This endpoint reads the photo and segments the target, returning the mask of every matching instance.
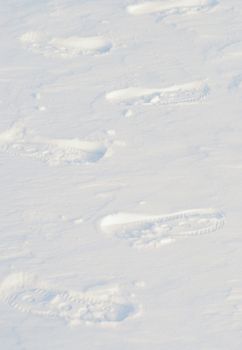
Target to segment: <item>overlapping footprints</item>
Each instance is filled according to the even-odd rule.
[[[109,102],[116,103],[121,103],[131,105],[141,104],[146,105],[160,104],[162,105],[177,104],[190,103],[194,103],[202,100],[208,95],[209,91],[209,87],[206,81],[195,81],[197,82],[186,83],[188,84],[175,85],[165,88],[153,88],[133,87],[129,87],[124,89],[116,90],[110,92],[106,94],[106,98]]]
[[[111,41],[100,36],[86,37],[75,36],[67,37],[52,37],[49,35],[42,32],[38,32],[32,31],[23,34],[20,38],[20,40],[25,47],[28,48],[34,52],[41,54],[45,56],[59,56],[65,58],[69,58],[77,56],[84,54],[100,54],[107,53],[112,47]]]
[[[137,16],[142,15],[147,15],[151,14],[160,13],[165,15],[174,14],[186,14],[203,11],[208,10],[217,4],[219,2],[216,0],[163,0],[161,1],[158,0],[154,1],[147,1],[140,3],[135,4],[127,6],[127,11],[129,14]]]
[[[180,239],[191,236],[194,236],[211,233],[216,231],[222,227],[224,223],[224,214],[220,211],[212,209],[195,209],[193,210],[188,210],[167,215],[158,215],[154,216],[148,215],[143,215],[127,213],[119,213],[107,216],[102,219],[100,225],[102,231],[108,235],[114,236],[122,240],[127,241],[132,246],[137,248],[154,247],[158,247],[162,245],[168,244]]]
[[[101,141],[82,140],[78,138],[70,139],[54,139],[46,138],[35,135],[32,131],[28,131],[23,124],[20,122],[13,125],[12,127],[0,134],[0,150],[42,161],[54,166],[61,165],[80,165],[80,164],[97,162],[106,155],[111,153],[111,145],[112,141],[107,134],[107,138]]]
[[[9,305],[21,312],[28,313],[39,316],[61,319],[71,325],[77,325],[83,323],[87,324],[106,325],[114,325],[134,316],[138,311],[138,307],[133,301],[133,297],[128,294],[126,290],[119,285],[115,285],[99,286],[84,292],[79,292],[54,288],[30,275],[21,273],[10,274],[0,285],[0,298]]]

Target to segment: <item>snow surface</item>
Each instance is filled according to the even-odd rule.
[[[242,350],[242,233],[241,229],[242,139],[242,0],[0,0],[0,166],[1,172],[0,191],[0,350]]]

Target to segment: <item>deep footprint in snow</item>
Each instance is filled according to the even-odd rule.
[[[50,37],[50,36],[40,32],[27,32],[20,37],[20,40],[24,46],[30,49],[34,52],[41,54],[45,56],[59,56],[65,58],[69,58],[77,56],[84,54],[100,54],[107,53],[113,47],[110,41],[104,38],[99,36],[89,37],[82,37],[76,36],[55,38],[57,37]]]
[[[199,81],[181,85],[176,85],[166,88],[151,88],[131,87],[124,89],[119,90],[115,90],[111,92],[106,94],[106,98],[109,102],[118,103],[123,103],[131,105],[139,104],[148,105],[160,104],[162,105],[177,104],[190,103],[194,103],[202,100],[208,95],[209,91],[209,87],[207,83],[203,81]]]
[[[137,4],[127,6],[127,12],[132,15],[138,16],[139,15],[145,15],[159,13],[166,15],[173,14],[186,14],[198,12],[208,10],[217,4],[217,0],[165,0],[161,1],[150,1],[144,2]]]
[[[135,214],[125,213],[120,213],[104,217],[101,221],[100,225],[103,232],[110,235],[126,241],[132,246],[137,248],[154,247],[158,247],[162,245],[168,244],[185,237],[201,235],[211,233],[221,228],[224,223],[224,216],[222,212],[212,209],[197,209],[195,210],[188,210],[167,215],[153,216]]]
[[[27,132],[25,128],[22,124],[18,123],[11,128],[0,134],[0,150],[3,151],[12,153],[20,156],[27,157],[45,162],[51,165],[55,166],[63,164],[70,165],[80,165],[80,164],[97,162],[107,154],[110,145],[108,140],[101,142],[95,141],[81,140],[77,138],[71,139],[50,139],[37,136],[30,132]]]
[[[69,324],[76,325],[83,323],[90,324],[105,324],[110,325],[119,323],[134,315],[137,310],[136,305],[128,299],[130,298],[119,285],[105,286],[82,292],[67,291],[50,287],[46,284],[27,274],[18,273],[10,275],[4,280],[0,286],[0,299],[21,312],[28,313],[35,315],[63,319]]]

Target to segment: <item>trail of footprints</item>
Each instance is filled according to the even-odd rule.
[[[101,54],[109,52],[113,46],[111,41],[101,36],[81,37],[83,36],[53,37],[47,33],[35,31],[30,31],[23,34],[20,38],[21,43],[27,48],[36,53],[46,56],[58,56],[64,58],[70,58],[85,54]],[[217,4],[217,0],[167,0],[163,1],[149,1],[136,4],[127,6],[127,13],[134,16],[160,13],[166,15],[170,14],[183,13],[187,14],[207,10],[211,8]]]
[[[129,318],[137,316],[140,312],[140,307],[133,300],[133,293],[131,296],[121,285],[102,286],[83,292],[77,292],[58,288],[54,288],[30,275],[21,273],[16,273],[7,277],[0,285],[0,299],[12,307],[23,313],[29,313],[38,316],[60,319],[64,320],[68,325],[90,324],[103,325],[114,325],[124,321]],[[101,222],[101,227],[102,231],[109,235],[114,235],[118,238],[126,241],[134,247],[139,248],[145,248],[149,247],[156,248],[182,238],[212,233],[222,228],[224,221],[224,214],[220,211],[212,209],[199,209],[195,210],[189,210],[168,215],[153,216],[124,213],[120,213],[104,217]]]
[[[38,316],[61,319],[71,325],[77,325],[82,323],[89,324],[111,325],[121,322],[130,317],[135,315],[138,311],[138,306],[133,302],[131,297],[119,285],[105,286],[99,287],[83,292],[68,291],[54,288],[43,282],[38,280],[33,276],[27,274],[15,273],[7,277],[0,286],[0,298],[7,304],[23,313],[29,313]]]
[[[7,130],[0,134],[0,150],[22,156],[27,157],[45,162],[52,166],[63,165],[77,165],[96,162],[105,156],[110,150],[111,145],[110,142],[112,141],[107,139],[101,142],[96,141],[82,140],[77,138],[73,139],[51,139],[38,136],[27,130],[21,122],[17,123]]]
[[[156,247],[174,242],[179,239],[211,233],[216,231],[222,227],[224,223],[224,214],[220,211],[212,209],[198,209],[196,210],[189,210],[168,215],[152,216],[127,213],[119,213],[107,216],[102,219],[100,225],[102,231],[109,236],[114,236],[129,243],[132,246],[137,248]]]
[[[122,322],[138,313],[138,307],[120,285],[101,287],[83,292],[78,292],[54,288],[30,275],[20,273],[8,276],[0,285],[0,299],[21,312],[28,313],[39,316],[62,319],[69,324],[74,325],[82,323],[91,324],[116,324]],[[108,236],[115,237],[124,241],[136,248],[157,247],[174,242],[178,239],[212,233],[222,228],[224,221],[224,214],[220,211],[212,209],[198,209],[174,213],[169,215],[144,215],[128,213],[119,213],[107,216],[102,219],[100,225],[101,231]],[[37,136],[27,131],[21,123],[17,123],[11,128],[0,134],[0,150],[43,161],[50,165],[71,164],[80,164],[99,161],[110,151],[110,143],[106,140],[101,142],[76,139],[50,139]],[[112,91],[106,94],[106,100],[113,103],[152,105],[156,104],[167,105],[200,102],[209,94],[209,87],[207,82],[199,81],[186,84],[160,88],[131,87]],[[85,54],[93,55],[107,53],[112,49],[111,41],[100,36],[88,37],[52,37],[47,33],[31,31],[22,35],[20,40],[24,47],[44,56],[58,56],[64,58],[70,58]],[[134,16],[156,14],[186,14],[208,10],[217,4],[216,0],[165,0],[161,1],[149,1],[127,6],[127,13]]]

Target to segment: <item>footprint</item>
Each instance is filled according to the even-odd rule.
[[[110,141],[108,140],[102,142],[94,141],[81,140],[77,138],[73,139],[50,139],[37,136],[31,132],[27,132],[24,126],[20,123],[16,123],[13,127],[0,134],[0,150],[42,161],[54,166],[65,164],[70,165],[80,165],[80,164],[96,162],[112,151],[109,149]]]
[[[134,315],[137,310],[136,305],[130,301],[124,290],[119,285],[105,286],[100,287],[84,292],[77,292],[64,290],[53,288],[44,283],[39,281],[34,277],[30,275],[21,273],[17,273],[9,276],[4,280],[0,286],[0,299],[12,307],[22,312],[40,316],[63,319],[70,325],[77,325],[82,323],[91,324],[110,325],[119,323]]]
[[[161,1],[149,1],[137,4],[127,6],[127,12],[132,15],[138,16],[139,15],[146,15],[151,14],[160,13],[164,15],[175,14],[185,14],[198,12],[202,11],[207,10],[214,6],[218,3],[217,0],[165,0]]]
[[[127,213],[120,213],[104,217],[101,221],[100,225],[103,232],[109,235],[113,235],[118,238],[126,241],[132,246],[137,248],[154,247],[158,247],[162,245],[171,243],[179,239],[191,236],[194,236],[211,233],[221,228],[224,223],[224,216],[222,212],[212,209],[197,209],[195,210],[189,210],[166,215],[152,216]]]
[[[194,103],[199,101],[203,99],[208,95],[209,91],[209,87],[206,82],[201,81],[180,85],[176,85],[166,88],[152,88],[130,87],[125,89],[117,90],[111,92],[106,94],[106,98],[109,102],[118,103],[125,103],[131,105],[139,104],[148,105],[160,104],[165,105],[173,104]]]
[[[20,37],[20,41],[22,42],[24,46],[30,49],[34,52],[42,54],[45,56],[59,56],[65,58],[70,58],[78,56],[84,54],[100,54],[107,53],[113,47],[110,41],[100,36],[88,37],[81,37],[77,36],[67,37],[50,37],[49,35],[39,32],[27,32]]]

